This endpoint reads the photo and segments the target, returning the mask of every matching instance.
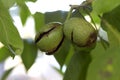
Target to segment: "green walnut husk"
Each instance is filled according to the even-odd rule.
[[[63,33],[63,28],[62,23],[58,22],[51,22],[45,25],[40,29],[39,33],[36,34],[35,38],[35,42],[40,50],[44,52],[46,52],[47,55],[53,54],[54,52],[58,50],[62,43],[64,38]]]
[[[73,43],[80,47],[87,47],[92,45],[90,44],[92,44],[96,41],[97,37],[97,32],[93,26],[88,22],[84,19],[83,18],[73,17],[69,19],[70,20],[65,21],[63,30],[64,32],[65,37],[72,41]]]

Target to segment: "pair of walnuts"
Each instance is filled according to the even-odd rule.
[[[86,19],[75,17],[73,17],[65,21],[65,23],[63,24],[59,22],[51,22],[43,26],[40,30],[35,37],[35,42],[40,50],[46,52],[46,54],[50,55],[51,54],[55,52],[59,49],[62,44],[64,40],[64,38],[66,38],[70,40],[71,42],[79,47],[84,47],[92,45],[96,40],[97,38],[97,33],[95,29],[90,23],[85,20]]]

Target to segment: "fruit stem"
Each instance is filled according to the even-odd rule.
[[[88,53],[84,52],[86,53],[82,52],[84,53],[81,52],[78,52],[79,55],[80,53],[81,62],[80,60],[81,69],[80,73],[79,80],[86,80],[87,76],[88,68],[89,68],[89,64],[90,64],[92,60],[91,56],[89,52]]]
[[[73,9],[72,7],[71,7],[68,13],[66,20],[68,20],[70,17],[72,13]]]
[[[80,5],[70,5],[70,9],[67,16],[66,20],[68,20],[70,17],[72,13],[73,9],[77,9]]]

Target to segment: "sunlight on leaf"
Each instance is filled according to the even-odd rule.
[[[119,5],[120,5],[120,0],[108,0],[110,1],[106,0],[94,0],[93,3],[93,9],[95,13],[100,14],[105,13],[110,11]]]

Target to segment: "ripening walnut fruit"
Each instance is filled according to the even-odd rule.
[[[40,29],[39,33],[36,34],[35,38],[35,42],[40,50],[46,52],[47,55],[49,55],[53,53],[58,50],[62,43],[64,39],[63,32],[63,27],[61,23],[57,22],[51,22],[45,25]]]
[[[70,40],[75,44],[80,47],[84,47],[89,46],[95,42],[97,38],[97,32],[93,26],[88,22],[84,19],[82,18],[72,17],[74,18],[71,18],[64,23],[64,28],[63,29],[65,37],[66,37]]]

